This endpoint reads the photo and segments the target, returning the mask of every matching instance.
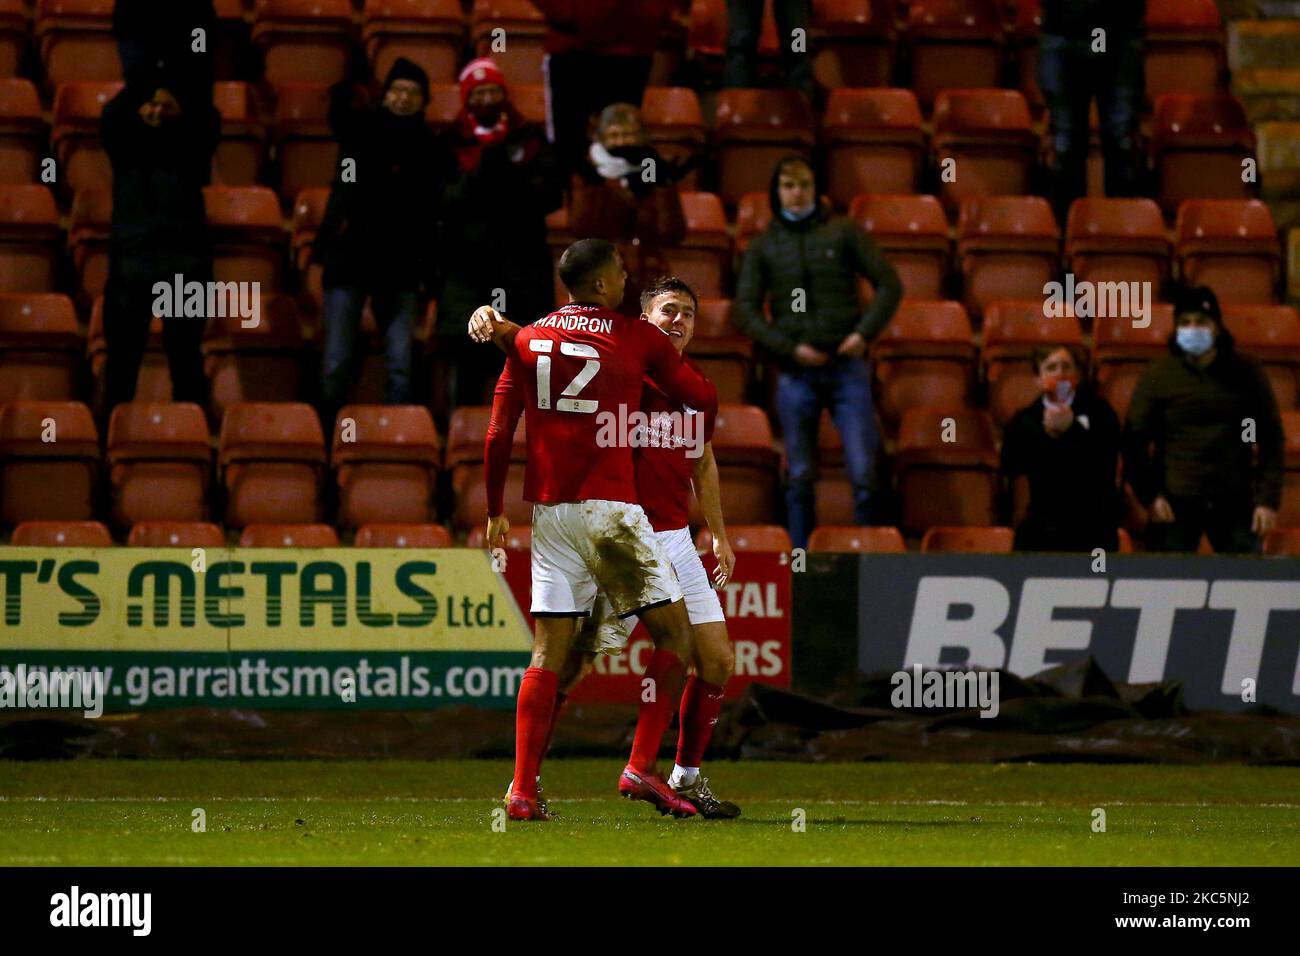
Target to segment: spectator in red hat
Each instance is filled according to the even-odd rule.
[[[671,27],[683,4],[676,0],[532,0],[547,19],[545,72],[548,96],[548,134],[566,168],[578,169],[588,145],[591,118],[605,107],[618,102],[641,104],[653,60],[659,39]]]
[[[489,58],[479,58],[466,65],[459,78],[462,107],[454,130],[448,134],[447,151],[454,165],[446,176],[440,204],[441,278],[438,296],[438,342],[436,359],[446,386],[446,405],[435,403],[439,419],[455,405],[484,403],[486,387],[500,372],[501,357],[468,344],[463,331],[472,312],[485,301],[522,326],[554,308],[553,266],[547,240],[546,215],[562,204],[564,180],[541,130],[528,126],[510,101],[507,83],[499,67]]]

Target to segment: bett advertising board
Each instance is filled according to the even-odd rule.
[[[914,665],[1004,668],[1025,678],[1061,663],[1091,654],[1112,680],[1135,683],[1176,680],[1182,682],[1186,704],[1193,709],[1239,711],[1260,703],[1300,715],[1300,560],[1157,555],[1107,556],[1105,573],[1094,573],[1089,555],[863,555],[859,567],[859,668],[865,672],[898,671]]]
[[[719,593],[736,657],[735,676],[727,683],[726,699],[735,699],[751,683],[763,683],[786,688],[791,687],[791,635],[792,579],[789,556],[782,552],[738,552],[732,578]],[[654,647],[644,625],[638,623],[630,638],[628,648],[621,655],[598,655],[594,670],[573,694],[571,700],[628,703],[640,700],[640,679]],[[507,549],[504,576],[531,628],[530,603],[530,554],[527,550]],[[711,579],[716,563],[712,554],[701,556]]]

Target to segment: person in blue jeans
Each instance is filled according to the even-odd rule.
[[[1050,167],[1050,194],[1059,221],[1064,223],[1072,201],[1087,194],[1087,162],[1090,135],[1089,118],[1091,100],[1097,100],[1105,173],[1105,193],[1112,197],[1135,196],[1139,191],[1138,123],[1144,90],[1144,46],[1145,0],[1043,0],[1037,65],[1039,86],[1048,108],[1053,157]]]
[[[897,309],[902,293],[899,277],[874,241],[852,220],[832,214],[820,200],[815,174],[805,156],[792,155],[778,163],[771,180],[769,197],[774,216],[768,228],[753,240],[742,263],[732,315],[737,327],[776,359],[779,369],[776,400],[787,456],[787,524],[795,547],[805,547],[815,523],[814,483],[816,476],[818,428],[822,409],[828,409],[842,441],[846,466],[853,491],[855,524],[871,525],[880,517],[873,492],[876,453],[879,442],[867,355],[868,343],[884,329]],[[859,300],[858,277],[869,280],[875,292],[864,311]]]

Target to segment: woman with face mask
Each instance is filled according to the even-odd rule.
[[[1150,514],[1146,537],[1148,551],[1195,552],[1204,533],[1217,553],[1249,553],[1257,548],[1257,539],[1275,527],[1282,488],[1284,441],[1279,410],[1267,378],[1258,364],[1237,354],[1231,334],[1224,328],[1216,296],[1206,287],[1180,289],[1174,301],[1175,329],[1169,340],[1170,355],[1151,362],[1137,383],[1128,416],[1124,455],[1125,478]]]

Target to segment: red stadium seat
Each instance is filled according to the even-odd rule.
[[[1122,421],[1126,416],[1136,382],[1144,368],[1151,360],[1167,353],[1167,340],[1173,329],[1173,305],[1157,303],[1153,308],[1150,324],[1145,328],[1134,328],[1132,322],[1121,319],[1101,320],[1095,323],[1093,361],[1098,392],[1113,408]]]
[[[11,543],[15,546],[96,548],[113,546],[113,541],[108,528],[99,521],[25,521],[15,526]]]
[[[1224,69],[1224,48],[1223,27],[1215,0],[1149,0],[1146,10],[1145,88],[1148,99],[1167,93],[1215,94],[1221,92]]]
[[[1007,527],[992,526],[988,527],[933,527],[924,534],[921,547],[922,553],[1011,553],[1013,549],[1014,531]]]
[[[506,537],[506,549],[530,551],[532,540],[531,524],[516,524],[512,522]],[[468,532],[466,546],[470,548],[481,549],[486,547],[486,531],[482,521]]]
[[[895,430],[903,415],[910,408],[934,405],[961,407],[968,404],[975,356],[972,328],[965,310],[958,302],[904,300],[895,315],[871,345],[878,396],[878,411],[888,430]]]
[[[347,405],[340,411],[333,435],[332,464],[335,469],[339,500],[338,524],[346,529],[372,523],[424,523],[430,519],[440,457],[438,435],[428,408],[416,405]]]
[[[372,548],[409,548],[428,549],[449,548],[455,545],[450,531],[441,525],[428,523],[406,524],[374,523],[364,525],[357,530],[354,543],[355,547]]]
[[[218,462],[226,495],[225,525],[237,529],[253,523],[286,523],[309,524],[319,521],[322,513],[321,482],[326,456],[324,438],[316,413],[309,405],[294,403],[239,403],[228,408],[222,422]]]
[[[111,32],[113,0],[37,0],[34,34],[48,83],[55,87],[66,82],[115,80],[121,78],[122,72],[116,41]]]
[[[540,11],[528,0],[475,0],[471,13],[470,33],[476,56],[490,56],[502,70],[509,84],[537,84],[542,83],[546,22]],[[504,47],[494,42],[494,38],[505,38]]]
[[[879,87],[887,86],[893,71],[898,37],[890,4],[879,0],[813,0],[809,33],[814,54],[813,68],[815,80],[823,87],[829,89]]]
[[[905,299],[936,300],[944,298],[943,288],[950,261],[948,225],[939,201],[931,195],[862,195],[854,198],[848,213],[878,244],[899,275]]]
[[[1037,158],[1038,140],[1031,128],[1031,119],[1026,99],[1019,91],[994,89],[961,89],[941,91],[935,103],[932,155],[941,174],[940,197],[950,212],[957,210],[963,200],[972,197],[1022,195],[1029,192],[1030,177]]]
[[[135,400],[167,402],[171,399],[172,389],[169,366],[165,353],[162,337],[162,324],[160,318],[152,317],[150,324],[150,330],[137,379]],[[87,351],[94,388],[94,394],[101,395],[107,355],[107,345],[103,329],[103,296],[93,303],[87,336]]]
[[[30,80],[18,78],[0,79],[0,183],[22,184],[38,182],[39,163],[47,154],[47,138],[37,89]],[[0,9],[0,59],[3,59],[3,11]]]
[[[735,207],[744,193],[767,190],[775,164],[790,153],[811,151],[815,141],[814,124],[808,104],[794,89],[725,89],[719,94],[714,119],[714,143],[718,157],[718,179],[720,196],[727,207]]]
[[[328,122],[329,87],[318,84],[288,84],[278,89],[272,128],[273,138],[276,144],[279,169],[279,195],[286,202],[294,199],[305,189],[316,187],[328,188],[333,181],[339,164],[338,145]]]
[[[689,357],[717,387],[720,403],[739,403],[744,401],[752,365],[753,341],[738,332],[730,323],[731,299],[701,299],[697,313],[694,336],[688,348]]]
[[[907,35],[911,53],[911,82],[907,85],[914,90],[926,110],[930,108],[940,91],[953,89],[992,88],[998,86],[1003,64],[1003,23],[997,0],[913,0],[907,11]]]
[[[110,189],[112,184],[112,171],[109,159],[100,139],[100,119],[104,106],[118,94],[124,85],[120,82],[76,82],[60,85],[55,94],[51,140],[60,173],[59,181],[65,192],[75,193],[87,189]]]
[[[246,329],[240,316],[210,319],[202,346],[205,370],[209,383],[209,407],[211,419],[219,423],[228,407],[241,402],[288,402],[296,400],[304,391],[304,342],[298,313],[291,296],[271,294],[263,298],[257,324]]]
[[[0,406],[0,524],[11,525],[30,520],[88,520],[92,517],[99,456],[99,439],[89,407],[77,402],[13,401]]]
[[[63,295],[42,293],[29,294],[9,293],[0,295],[0,403],[16,399],[68,400],[76,397],[83,346],[72,301]]]
[[[1300,411],[1291,410],[1281,412],[1285,435],[1285,466],[1282,505],[1279,511],[1278,524],[1282,527],[1300,527]]]
[[[1222,309],[1224,323],[1235,339],[1237,349],[1243,354],[1253,357],[1261,363],[1270,380],[1277,403],[1281,409],[1294,409],[1300,403],[1300,315],[1290,306],[1226,305]]]
[[[727,520],[739,524],[764,524],[770,521],[774,512],[778,481],[778,457],[773,445],[773,437],[766,411],[756,406],[730,404],[720,405],[711,446],[719,471],[721,499],[727,503]],[[691,503],[691,527],[698,527],[705,523],[694,496]]]
[[[899,433],[896,469],[898,492],[902,502],[901,528],[908,533],[920,533],[933,526],[985,526],[994,524],[998,463],[993,422],[987,412],[964,409],[915,408],[904,413]]]
[[[1172,216],[1185,199],[1250,199],[1255,185],[1243,181],[1244,161],[1254,156],[1255,140],[1241,102],[1232,96],[1199,96],[1188,94],[1166,94],[1156,97],[1152,122],[1151,151],[1157,186],[1157,200],[1167,216]]]
[[[332,84],[346,78],[351,52],[352,12],[349,0],[258,0],[252,34],[253,43],[263,53],[265,81],[275,88],[287,83],[315,83]]]
[[[772,213],[770,194],[765,191],[747,193],[742,196],[737,208],[736,225],[736,255],[743,255],[747,250],[750,240],[755,236],[766,230],[771,221]]]
[[[819,526],[809,535],[808,552],[853,553],[905,553],[906,549],[903,537],[897,528],[886,526]]]
[[[17,74],[20,61],[27,42],[28,30],[28,15],[24,0],[0,0],[0,77],[12,77]]]
[[[422,66],[431,82],[451,82],[456,78],[458,58],[464,43],[465,23],[459,0],[366,0],[363,13],[362,38],[373,75],[378,78],[386,78],[396,58],[403,57]]]
[[[1262,545],[1262,555],[1272,557],[1300,557],[1300,528],[1281,528],[1270,532],[1265,536]]]
[[[988,303],[998,300],[1043,298],[1045,284],[1054,279],[1059,269],[1060,234],[1049,203],[1041,197],[981,197],[963,202],[958,223],[957,253],[961,264],[965,305],[973,316],[980,316]]]
[[[219,526],[210,522],[194,522],[145,521],[132,525],[126,545],[136,547],[222,548],[225,544],[224,534]]]
[[[724,296],[730,283],[732,248],[725,215],[719,197],[711,193],[683,192],[680,197],[688,232],[680,244],[665,248],[665,255],[671,272],[685,280],[698,296],[712,298]]]
[[[1282,252],[1269,206],[1258,200],[1187,200],[1178,209],[1175,253],[1184,283],[1212,287],[1221,303],[1271,304],[1277,302],[1282,269]]]
[[[728,524],[727,531],[728,539],[735,552],[775,552],[789,554],[792,549],[792,542],[786,529],[780,525],[768,524]],[[714,542],[712,532],[707,528],[702,528],[696,535],[695,542],[697,550],[710,553]]]
[[[1154,297],[1158,296],[1168,274],[1169,248],[1159,207],[1151,200],[1143,198],[1079,198],[1071,205],[1067,221],[1065,247],[1068,270],[1075,275],[1077,281],[1102,282],[1150,282]]]
[[[323,267],[311,261],[316,237],[323,219],[330,192],[329,187],[317,187],[301,191],[295,200],[292,217],[290,254],[299,279],[300,299],[313,317],[319,315],[323,302]]]
[[[698,96],[694,89],[687,87],[651,87],[646,88],[641,105],[642,124],[648,143],[656,148],[662,157],[670,161],[682,162],[706,149],[707,133]],[[678,182],[681,190],[696,190],[698,177],[695,169]]]
[[[1042,17],[1040,0],[1018,0],[1013,31],[1013,39],[1018,67],[1018,87],[1025,96],[1032,112],[1036,115],[1040,114],[1045,104],[1037,77],[1038,36],[1041,27]]]
[[[112,524],[122,530],[140,521],[199,521],[206,518],[212,456],[208,426],[202,408],[190,403],[129,402],[115,406],[110,419],[107,448]]]
[[[453,411],[449,422],[445,466],[451,471],[455,508],[452,525],[458,529],[473,529],[483,521],[486,514],[486,493],[483,468],[485,439],[492,408],[483,406],[462,406]],[[504,497],[505,515],[511,524],[531,524],[533,503],[522,501],[526,455],[525,419],[521,418],[515,434],[512,449],[512,463],[508,470]]]
[[[924,148],[919,105],[912,91],[899,89],[833,89],[830,94],[822,124],[827,166],[826,190],[836,208],[846,209],[857,194],[908,194],[916,192]]]
[[[982,366],[988,392],[988,410],[997,424],[1002,427],[1021,409],[1041,395],[1032,364],[1032,353],[1037,347],[1059,343],[1073,346],[1083,353],[1083,335],[1078,319],[1071,313],[1063,317],[1044,316],[1043,299],[1030,301],[1000,301],[992,303],[987,308],[983,332]]]
[[[240,82],[219,82],[214,84],[213,101],[221,117],[221,138],[213,158],[212,182],[219,185],[236,186],[251,186],[260,183],[260,174],[267,150],[267,133],[261,118],[261,106],[255,89],[251,84]]]
[[[720,66],[725,52],[728,31],[725,0],[692,0],[689,15],[690,28],[687,38],[687,48],[693,53],[695,60],[707,69],[715,70]],[[765,4],[757,50],[760,61],[760,68],[772,65],[780,55],[781,45],[775,22],[772,4]]]
[[[239,541],[240,547],[249,548],[332,548],[340,546],[337,533],[333,527],[323,524],[288,524],[262,523],[249,525],[244,528]]]
[[[77,277],[77,301],[84,308],[104,293],[109,269],[109,246],[112,212],[112,194],[108,188],[78,190],[73,199],[68,243]]]
[[[425,113],[426,123],[431,126],[436,133],[445,133],[454,129],[461,107],[459,85],[455,83],[430,83],[430,98]]]
[[[279,290],[283,268],[285,240],[279,206],[275,193],[265,187],[208,186],[203,189],[213,247],[213,276],[217,282],[260,282],[263,295]]]
[[[61,249],[58,214],[53,194],[48,187],[41,185],[0,185],[0,292],[54,292]]]

